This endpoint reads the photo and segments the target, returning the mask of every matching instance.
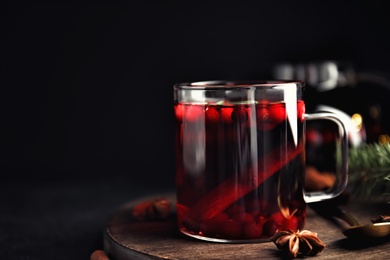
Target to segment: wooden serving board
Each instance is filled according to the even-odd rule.
[[[176,199],[173,194],[157,194],[157,195],[140,198],[126,204],[115,212],[108,221],[104,233],[104,250],[109,255],[110,260],[159,259],[242,259],[287,259],[286,253],[279,251],[272,242],[237,244],[229,244],[201,241],[184,235],[179,232],[177,227],[174,207],[170,217],[164,220],[146,221],[133,221],[131,215],[131,208],[136,204],[144,200],[166,197],[174,204]],[[330,221],[319,216],[308,206],[307,213],[307,220],[305,229],[318,233],[318,236],[327,246],[315,259],[387,259],[390,251],[390,240],[373,243],[351,241],[342,234],[342,224]],[[371,214],[361,214],[357,211],[351,211],[361,223],[369,223]],[[354,208],[360,209],[362,207],[358,206]]]

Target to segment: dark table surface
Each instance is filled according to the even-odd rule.
[[[139,196],[144,196],[156,192],[162,192],[166,189],[172,189],[158,185],[151,186],[132,180],[126,176],[115,176],[115,178],[101,178],[57,180],[47,181],[26,181],[22,179],[0,182],[0,260],[22,259],[29,260],[36,260],[89,259],[91,254],[94,250],[103,248],[103,233],[108,217],[121,205]]]
[[[113,178],[104,177],[82,180],[78,179],[43,181],[26,181],[21,180],[4,181],[0,183],[0,259],[8,260],[19,259],[29,260],[36,259],[42,260],[47,259],[54,259],[58,260],[67,259],[89,259],[92,252],[98,249],[103,249],[103,235],[108,220],[113,213],[130,201],[150,195],[172,192],[173,187],[169,185],[149,184],[145,182],[139,182],[125,176],[119,177]],[[361,223],[369,223],[371,217],[389,210],[389,204],[380,202],[381,209],[376,212],[374,203],[369,206],[375,208],[360,214],[358,214],[369,207],[357,204],[351,205],[350,201],[346,205],[341,205],[342,208],[350,208]],[[387,252],[390,248],[390,240],[380,245],[369,245],[352,247],[347,245],[343,250],[350,248],[358,257],[368,257],[372,259],[384,259],[382,253],[380,257],[370,253],[383,249]],[[340,231],[336,233],[341,237],[331,244],[336,247],[346,245]],[[315,259],[320,259],[332,253],[328,251],[326,254],[319,255]],[[335,231],[334,224],[329,223]],[[318,234],[323,236],[327,234]]]

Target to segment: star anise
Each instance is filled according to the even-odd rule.
[[[288,251],[290,257],[295,258],[300,254],[303,255],[308,255],[313,256],[317,254],[323,250],[326,245],[317,237],[317,233],[306,230],[298,231],[300,230],[291,230],[289,231],[278,231],[271,239],[272,242],[274,242],[278,249]]]
[[[386,222],[390,222],[390,216],[386,215],[379,215],[379,217],[375,219],[370,220],[373,222],[371,223],[379,223]]]
[[[157,199],[144,201],[137,204],[132,208],[132,216],[136,219],[142,221],[146,220],[150,220],[163,219],[169,216],[171,209],[171,203],[165,198],[159,198]]]

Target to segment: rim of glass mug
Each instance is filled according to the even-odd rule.
[[[297,99],[302,99],[303,91],[305,85],[304,81],[296,80],[212,80],[208,81],[201,81],[178,83],[174,85],[174,92],[175,100],[181,100],[182,102],[189,103],[221,103],[232,102],[236,104],[239,103],[256,103],[260,100],[264,100],[265,95],[270,102],[278,102],[288,100],[291,104],[296,102]]]
[[[174,87],[176,89],[207,89],[236,88],[240,88],[247,89],[261,87],[275,87],[283,85],[293,85],[297,87],[301,88],[305,86],[305,82],[301,80],[211,80],[209,81],[204,81],[184,82],[175,84]]]

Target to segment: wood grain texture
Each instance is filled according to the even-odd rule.
[[[133,205],[143,200],[150,199],[149,197],[129,202],[112,215],[104,232],[104,248],[111,260],[146,259],[258,259],[287,259],[287,255],[283,252],[279,251],[272,242],[239,244],[226,244],[201,241],[186,236],[180,233],[177,228],[174,208],[170,217],[164,220],[140,222],[131,219],[130,210]],[[308,206],[306,229],[317,232],[319,237],[326,245],[326,249],[314,258],[317,259],[388,259],[390,250],[390,239],[386,238],[379,241],[353,241],[345,237],[342,233],[342,228],[348,226],[337,219],[333,222],[318,215]],[[389,210],[388,206],[380,209],[372,203],[365,204],[349,203],[343,207],[348,210],[362,223],[367,223],[378,214],[384,214],[383,210]],[[165,196],[174,202],[174,196],[170,194],[164,194],[150,197],[159,197]]]

